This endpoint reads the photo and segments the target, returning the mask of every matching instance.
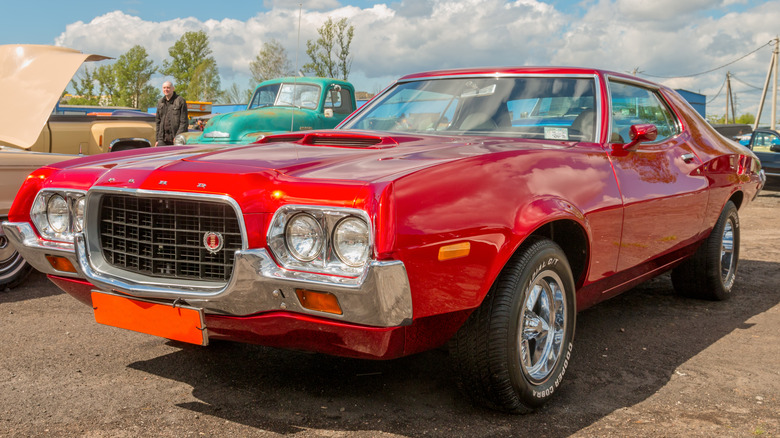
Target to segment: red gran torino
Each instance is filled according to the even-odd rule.
[[[763,170],[753,152],[722,137],[673,90],[632,76],[586,68],[485,68],[428,72],[404,76],[332,130],[272,135],[250,145],[186,145],[82,158],[43,167],[27,177],[3,228],[20,253],[66,292],[93,307],[97,322],[196,344],[222,339],[368,359],[392,359],[448,344],[460,386],[475,402],[504,411],[523,414],[545,403],[559,388],[572,356],[577,312],[671,269],[674,290],[686,296],[720,301],[731,296],[738,266],[740,235],[739,209],[745,208],[764,186]]]

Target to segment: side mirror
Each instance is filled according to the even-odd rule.
[[[640,143],[654,141],[657,137],[657,127],[653,124],[638,124],[630,126],[629,131],[630,142],[626,144],[618,145],[622,150],[628,150],[633,148]]]

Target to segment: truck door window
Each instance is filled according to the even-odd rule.
[[[332,89],[328,91],[325,103],[325,108],[332,108],[336,114],[344,114],[344,115],[352,113],[355,109],[352,104],[352,99],[350,90],[343,88],[339,92]]]

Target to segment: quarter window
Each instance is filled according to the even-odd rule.
[[[657,142],[667,139],[679,133],[679,125],[669,109],[656,91],[625,83],[610,81],[612,120],[611,125],[612,135],[611,142],[616,143],[626,143],[630,141],[628,133],[630,126],[640,124],[652,124],[656,126],[658,133]]]

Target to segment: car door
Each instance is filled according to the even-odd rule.
[[[641,266],[649,270],[655,266],[644,265],[647,261],[681,248],[693,242],[701,231],[708,197],[708,182],[699,169],[701,162],[689,145],[691,138],[659,92],[642,84],[622,80],[610,79],[608,84],[611,104],[611,141],[610,153],[624,204],[624,215],[617,270],[622,271]],[[630,141],[628,134],[630,126],[638,124],[654,124],[659,132],[655,141],[641,143],[628,149],[623,147]]]
[[[321,124],[320,129],[330,129],[334,128],[345,119],[347,115],[351,114],[355,109],[353,103],[353,98],[350,90],[345,87],[334,87],[332,84],[325,92],[325,96],[323,110],[323,114],[320,115]]]

